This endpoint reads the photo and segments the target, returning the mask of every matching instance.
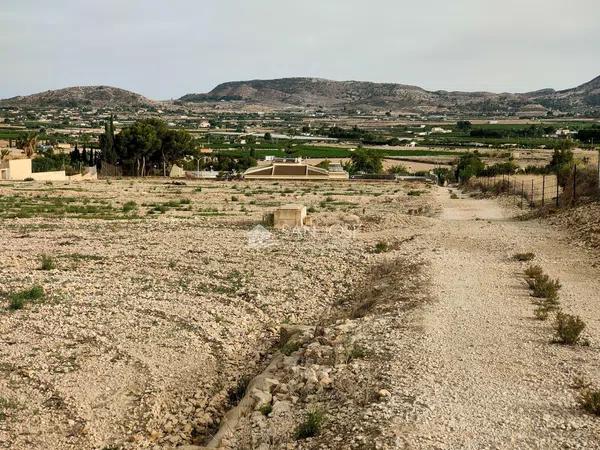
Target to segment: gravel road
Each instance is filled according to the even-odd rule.
[[[414,313],[411,320],[413,333],[404,333],[394,368],[396,384],[390,404],[397,414],[384,436],[394,435],[396,448],[545,448],[600,448],[600,420],[579,410],[576,401],[578,391],[573,388],[574,379],[582,376],[597,386],[600,381],[600,364],[597,338],[600,334],[600,315],[598,308],[600,285],[599,271],[592,262],[594,256],[571,244],[571,238],[538,221],[522,221],[511,219],[515,212],[502,207],[495,200],[480,200],[467,197],[451,199],[446,189],[440,189],[436,193],[442,211],[418,243],[430,261],[431,292],[433,301]],[[581,315],[588,325],[589,347],[569,348],[551,343],[553,332],[550,323],[533,319],[533,307],[521,275],[526,263],[516,262],[512,257],[516,252],[532,251],[536,254],[535,263],[562,282],[561,298],[563,309],[570,313]]]

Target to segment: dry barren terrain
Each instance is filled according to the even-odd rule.
[[[517,220],[511,206],[449,193],[449,189],[403,183],[274,183],[212,182],[176,184],[166,180],[116,180],[74,184],[17,183],[0,185],[0,413],[0,449],[167,449],[185,445],[233,448],[599,448],[600,421],[577,406],[582,381],[599,385],[600,279],[592,247],[573,244],[573,236],[544,222]],[[586,347],[553,344],[552,320],[538,321],[522,274],[528,263],[513,260],[516,252],[534,252],[533,262],[561,281],[561,308],[586,320]],[[307,205],[314,224],[304,231],[257,229],[265,213],[290,201]],[[307,418],[316,424],[317,433],[306,432]],[[580,210],[578,227],[586,216]],[[266,370],[264,378],[249,381]]]

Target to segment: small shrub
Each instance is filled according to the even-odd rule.
[[[300,440],[316,436],[320,433],[321,428],[325,419],[325,415],[322,411],[318,409],[314,409],[314,410],[307,412],[305,419],[298,427],[296,431],[296,439]]]
[[[459,199],[459,196],[457,194],[453,193],[450,196],[451,199]]]
[[[259,410],[264,416],[268,416],[272,411],[272,405],[269,403],[265,404],[262,404],[264,405],[260,406]]]
[[[236,202],[240,199],[236,196],[231,196],[231,200],[232,202]]]
[[[416,190],[410,190],[407,194],[407,195],[412,196],[420,196],[423,192],[424,191]]]
[[[538,265],[534,266],[529,266],[524,272],[527,277],[531,279],[536,279],[542,276],[543,274],[543,269]]]
[[[560,303],[557,297],[551,297],[549,298],[545,298],[537,302],[537,306],[534,312],[537,319],[542,320],[546,320],[551,312],[560,311]]]
[[[543,321],[547,320],[547,319],[549,315],[549,311],[545,308],[541,306],[539,306],[534,310],[534,314],[537,319]]]
[[[580,317],[558,312],[556,316],[555,327],[557,342],[568,345],[576,345],[580,340],[581,334],[586,326],[585,322]]]
[[[38,300],[42,299],[44,296],[44,291],[42,287],[38,285],[35,285],[29,289],[24,290],[13,294],[9,296],[9,309],[14,310],[22,309],[27,303]]]
[[[308,213],[314,213],[316,212],[316,208],[314,206],[310,206],[307,210]]]
[[[355,344],[345,350],[344,361],[347,364],[354,360],[364,358],[366,355],[366,350],[362,347]]]
[[[579,400],[580,406],[589,413],[600,416],[600,390],[593,390],[587,389],[581,396]]]
[[[381,253],[386,252],[389,250],[389,246],[386,242],[380,241],[378,242],[377,242],[374,248],[374,253]]]
[[[529,281],[528,284],[532,291],[532,295],[537,298],[558,298],[558,290],[562,287],[558,279],[554,280],[551,280],[548,275],[543,275]]]
[[[535,258],[535,254],[531,252],[526,252],[528,253],[518,253],[514,255],[514,259],[518,261],[525,262],[527,262],[532,260]]]
[[[136,210],[138,206],[136,202],[134,201],[129,201],[125,203],[122,208],[122,211],[126,213]]]
[[[54,260],[51,256],[44,254],[42,254],[40,260],[41,258],[41,265],[40,269],[43,270],[47,271],[52,270],[55,268],[55,264]]]

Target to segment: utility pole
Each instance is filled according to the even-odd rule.
[[[600,147],[598,147],[598,189],[600,192]]]

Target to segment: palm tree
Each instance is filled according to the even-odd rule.
[[[20,136],[17,140],[16,145],[17,143],[17,148],[21,149],[27,158],[31,159],[36,152],[37,146],[38,136],[36,132],[32,131]]]

